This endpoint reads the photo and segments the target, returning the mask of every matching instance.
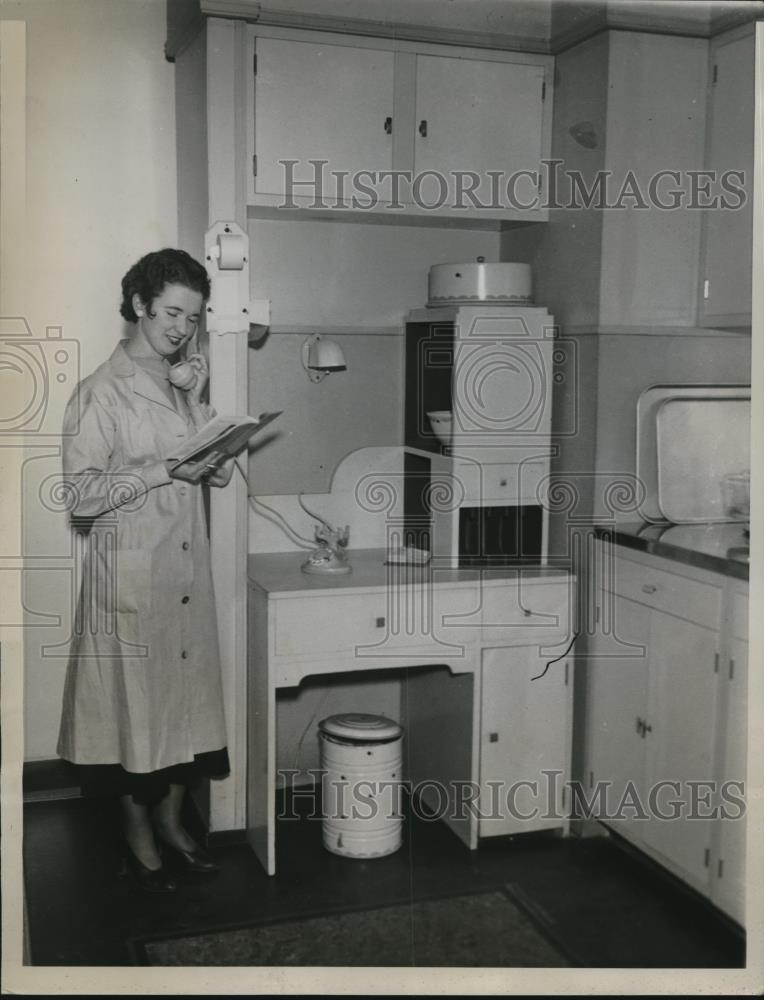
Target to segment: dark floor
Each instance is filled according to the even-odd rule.
[[[365,909],[412,900],[504,888],[572,963],[586,967],[739,967],[746,961],[742,932],[693,893],[613,838],[560,838],[554,834],[485,840],[478,851],[469,852],[443,824],[407,815],[403,849],[385,858],[363,860],[340,858],[322,848],[320,820],[281,820],[278,832],[278,875],[270,879],[245,843],[215,844],[210,850],[223,866],[218,878],[183,883],[174,897],[150,896],[116,876],[120,858],[115,810],[103,802],[73,798],[44,801],[39,794],[25,805],[25,879],[31,943],[31,962],[35,965],[128,965],[142,962],[142,940],[346,910]]]

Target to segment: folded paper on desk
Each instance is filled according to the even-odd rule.
[[[193,483],[197,483],[212,474],[228,460],[243,450],[252,437],[284,411],[264,413],[257,417],[217,416],[208,422],[169,459],[173,464],[170,469],[171,476]]]

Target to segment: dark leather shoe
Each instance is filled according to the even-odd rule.
[[[206,875],[218,873],[220,869],[219,865],[204,851],[198,847],[191,851],[177,848],[162,841],[161,849],[168,862],[175,870],[187,873]]]
[[[163,865],[156,869],[149,869],[138,859],[128,845],[125,845],[125,852],[120,873],[121,877],[129,877],[145,892],[166,894],[175,892],[177,887],[175,882],[168,873]]]

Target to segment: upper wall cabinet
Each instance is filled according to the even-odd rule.
[[[746,190],[746,201],[741,205],[738,193],[724,194],[730,206],[704,210],[699,318],[701,326],[732,327],[750,325],[752,305],[753,179],[754,151],[754,36],[749,26],[712,39],[710,56],[709,125],[706,144],[706,168],[721,179],[726,173],[733,188]],[[723,181],[716,180],[714,188],[726,187]]]
[[[553,57],[339,36],[326,33],[253,28],[250,37],[254,82],[250,120],[252,167],[248,193],[249,205],[392,215],[467,219],[472,224],[498,221],[544,221],[542,161],[550,155]]]
[[[500,209],[501,204],[516,211],[537,211],[541,189],[540,163],[544,155],[543,122],[546,93],[545,70],[543,66],[451,57],[418,55],[416,59],[416,98],[415,175],[422,179],[422,193],[428,204],[443,198],[448,190],[448,203],[490,207],[491,212]],[[426,195],[425,174],[429,174],[430,195]]]
[[[343,179],[356,177],[363,171],[390,171],[392,167],[392,145],[394,52],[383,50],[260,37],[255,41],[256,70],[254,196],[294,196],[300,204],[323,200],[332,205],[338,200],[343,201]]]

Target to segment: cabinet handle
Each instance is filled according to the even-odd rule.
[[[386,134],[390,135],[392,134],[393,120],[391,116],[387,116],[384,121],[384,130]]]
[[[655,593],[657,590],[657,586],[652,584],[644,584],[641,589],[644,593],[649,594]]]
[[[734,675],[734,671],[735,663],[734,659],[730,659],[729,664],[729,679],[733,679]]]
[[[489,735],[489,742],[493,743],[497,743],[499,740],[499,736],[498,732],[491,732]]]
[[[636,732],[644,739],[647,733],[652,731],[652,726],[650,725],[644,720],[637,716],[636,723]]]
[[[426,119],[422,119],[419,124],[418,130],[421,137],[427,137],[428,133],[428,123]]]

